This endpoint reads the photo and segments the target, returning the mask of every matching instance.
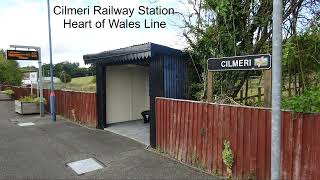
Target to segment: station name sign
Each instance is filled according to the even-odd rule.
[[[38,51],[30,51],[14,50],[7,50],[7,60],[39,60],[39,55]]]
[[[237,56],[233,57],[215,58],[210,58],[208,61],[208,71],[218,71],[239,70],[257,70],[270,69],[271,67],[271,56],[267,54],[260,54],[262,55],[257,55]]]

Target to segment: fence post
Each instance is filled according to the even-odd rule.
[[[264,107],[269,108],[271,107],[272,89],[272,71],[270,70],[265,70],[264,73]]]
[[[258,87],[258,100],[259,104],[260,104],[262,100],[261,95],[262,97],[261,87]]]
[[[213,98],[213,72],[209,71],[208,70],[207,83],[207,87],[208,85],[207,90],[207,100],[208,102],[212,102]]]
[[[249,78],[247,78],[246,82],[245,95],[245,103],[247,106],[248,94],[249,82]]]
[[[288,81],[289,82],[288,85],[288,96],[291,97],[292,95],[292,79],[291,74],[289,74]]]

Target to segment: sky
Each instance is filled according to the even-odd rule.
[[[52,14],[54,6],[83,7],[98,5],[105,7],[111,6],[118,7],[137,8],[141,5],[145,6],[154,7],[158,6],[175,8],[176,11],[181,11],[181,6],[178,8],[178,0],[160,0],[155,3],[149,3],[156,0],[50,0],[51,6],[51,14],[53,61],[54,64],[64,61],[77,62],[84,66],[82,55],[120,48],[143,43],[152,42],[180,49],[186,48],[186,43],[181,35],[182,30],[177,27],[177,16],[143,16],[135,14],[131,20],[138,20],[143,21],[145,17],[149,20],[162,20],[167,22],[167,28],[163,29],[146,29],[142,28],[138,29],[98,29],[94,28],[90,29],[65,29],[63,26],[64,19],[80,20],[85,21],[90,19],[94,22],[106,18],[115,18],[126,19],[126,16],[94,16],[92,12],[90,16],[65,16]],[[47,0],[0,0],[0,20],[1,24],[0,31],[0,48],[9,49],[9,45],[18,45],[39,46],[42,50],[42,59],[43,63],[49,63],[49,47],[47,9]],[[29,61],[27,62],[20,62],[20,66],[37,65],[37,63]]]

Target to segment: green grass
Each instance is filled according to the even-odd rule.
[[[91,92],[95,92],[96,90],[96,84],[94,81],[94,76],[89,76],[85,77],[73,78],[71,82],[69,83],[56,83],[55,85],[55,89],[64,90],[81,91]],[[44,88],[50,88],[50,84],[44,84]]]
[[[85,77],[73,78],[70,84],[77,85],[85,85],[96,84],[93,82],[94,76],[89,76]]]

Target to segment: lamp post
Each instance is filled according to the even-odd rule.
[[[52,48],[51,31],[51,26],[50,9],[50,2],[51,1],[47,0],[48,20],[49,37],[49,41],[50,59],[50,78],[51,82],[50,91],[51,89],[50,97],[50,101],[51,119],[52,121],[56,121],[55,103],[55,93],[54,89],[53,74],[52,54]]]

